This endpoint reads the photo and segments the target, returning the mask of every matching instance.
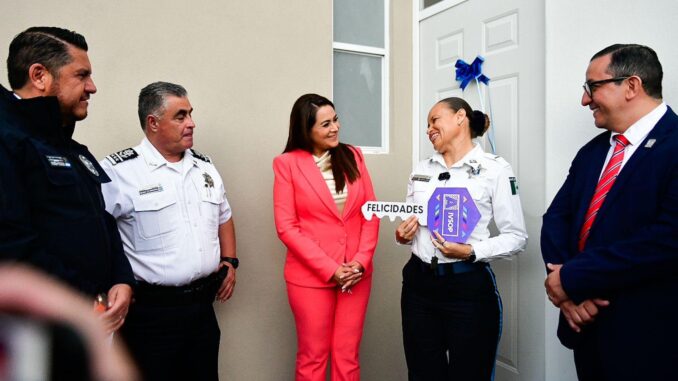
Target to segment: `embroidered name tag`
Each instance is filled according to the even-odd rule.
[[[159,185],[153,185],[139,190],[139,194],[141,195],[145,195],[150,193],[159,192],[163,191],[163,188],[161,184],[157,184]]]
[[[418,181],[425,182],[429,182],[431,178],[431,176],[415,174],[415,175],[412,176],[412,181]]]
[[[50,166],[55,167],[66,168],[70,168],[71,164],[66,157],[60,156],[58,156],[46,155],[46,159],[47,159]]]

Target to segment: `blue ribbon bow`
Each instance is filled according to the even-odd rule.
[[[482,74],[482,65],[484,61],[484,58],[478,55],[470,65],[463,60],[462,59],[458,59],[455,64],[456,70],[456,80],[461,82],[460,86],[463,91],[472,80],[476,79],[486,85],[489,85],[490,78]]]

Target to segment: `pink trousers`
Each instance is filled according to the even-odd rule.
[[[331,381],[355,381],[360,380],[359,350],[371,286],[372,276],[362,280],[351,289],[352,293],[342,293],[340,288],[317,288],[305,287],[287,283],[288,299],[295,318],[298,348],[296,360],[295,381],[325,381],[328,356],[331,360]]]

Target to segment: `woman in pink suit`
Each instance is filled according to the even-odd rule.
[[[278,236],[288,249],[284,271],[289,301],[296,323],[298,345],[295,380],[324,380],[328,357],[331,357],[331,377],[332,381],[347,380],[360,380],[359,349],[371,285],[372,259],[377,242],[379,223],[378,219],[364,220],[360,210],[365,201],[375,200],[373,188],[361,151],[355,147],[338,142],[340,125],[333,103],[320,95],[306,93],[296,101],[291,111],[288,142],[283,153],[273,160],[274,178],[274,214]]]

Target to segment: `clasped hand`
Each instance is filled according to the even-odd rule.
[[[359,282],[362,278],[364,270],[363,266],[357,261],[353,261],[351,262],[342,264],[335,272],[333,278],[336,283],[342,288],[342,292],[349,291],[350,293],[350,288]]]
[[[590,324],[594,322],[596,316],[600,313],[600,308],[609,306],[609,301],[598,298],[588,299],[577,305],[569,297],[565,292],[562,286],[560,276],[560,270],[562,266],[548,263],[547,268],[551,271],[547,276],[545,282],[545,287],[548,298],[554,305],[561,310],[570,328],[579,333],[584,325]]]

